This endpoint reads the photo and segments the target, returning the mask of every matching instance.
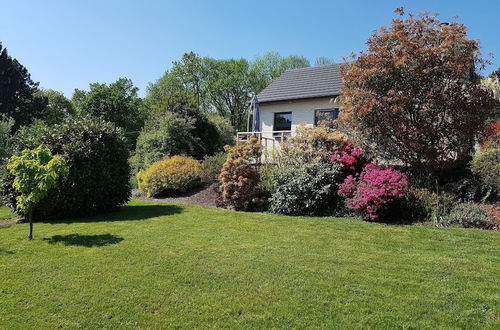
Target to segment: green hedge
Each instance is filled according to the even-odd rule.
[[[112,124],[89,116],[67,118],[62,123],[50,126],[40,123],[21,129],[14,142],[16,153],[27,148],[34,148],[41,144],[48,146],[53,154],[63,155],[67,160],[69,168],[69,173],[56,188],[51,189],[47,197],[42,200],[36,208],[35,217],[40,218],[68,218],[93,215],[98,213],[110,211],[127,202],[131,196],[129,154],[123,132]],[[2,187],[4,199],[12,209],[15,205],[15,192],[11,189],[12,177],[4,177],[2,181]]]

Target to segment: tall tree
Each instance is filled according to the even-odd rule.
[[[254,59],[251,63],[250,66],[253,78],[253,88],[255,93],[258,93],[270,84],[272,80],[278,78],[285,70],[307,67],[311,66],[309,62],[304,56],[293,56],[283,57],[277,52],[268,52],[263,55]]]
[[[183,54],[181,61],[174,61],[171,73],[181,81],[188,93],[194,95],[195,103],[198,109],[201,110],[205,108],[205,103],[204,105],[206,91],[205,84],[205,71],[203,67],[203,59],[198,55],[193,52]]]
[[[47,102],[44,97],[35,95],[38,89],[38,84],[32,81],[27,69],[23,66],[15,59],[9,56],[6,47],[5,49],[0,42],[0,113],[13,119],[15,122],[13,129],[16,130],[21,126],[30,124],[35,118],[39,118]]]
[[[315,63],[316,66],[326,65],[328,64],[332,64],[336,62],[333,59],[323,56],[320,57],[316,58]]]
[[[204,61],[207,68],[208,76],[206,81],[209,100],[217,112],[222,116],[230,119],[232,124],[235,129],[242,129],[244,125],[245,114],[247,113],[249,102],[253,91],[252,86],[252,82],[249,69],[249,63],[244,59],[234,60],[236,59],[220,60],[205,58]]]
[[[137,96],[138,88],[134,86],[132,80],[125,78],[119,78],[116,82],[109,84],[94,83],[90,84],[90,91],[75,90],[72,100],[76,108],[77,112],[89,114],[113,123],[118,127],[124,128],[127,132],[140,130],[144,124],[146,115],[142,105],[142,100]]]
[[[436,169],[443,168],[467,157],[473,141],[495,103],[490,91],[482,88],[476,69],[484,66],[485,60],[480,57],[478,41],[467,38],[467,27],[459,23],[442,24],[435,16],[426,14],[415,16],[411,14],[404,17],[403,9],[398,9],[402,17],[393,20],[390,27],[382,27],[371,36],[367,43],[368,50],[360,54],[344,75],[345,84],[341,92],[341,119],[364,143],[374,147],[382,158],[398,160],[415,168],[426,166]]]
[[[42,112],[40,117],[48,124],[54,124],[58,123],[66,116],[75,114],[75,110],[72,102],[61,93],[50,89],[43,89],[36,93],[47,99],[47,105]]]

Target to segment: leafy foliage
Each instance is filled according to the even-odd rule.
[[[495,227],[495,222],[491,216],[480,206],[476,204],[472,203],[462,203],[456,205],[451,211],[449,215],[448,220],[450,224],[457,224],[465,228],[472,228],[491,229]]]
[[[44,146],[40,146],[35,149],[24,149],[19,156],[14,154],[7,165],[8,170],[15,178],[12,184],[15,189],[21,194],[16,197],[17,204],[17,208],[21,213],[26,214],[32,210],[37,204],[41,200],[45,197],[50,189],[56,186],[58,178],[67,175],[68,169],[65,159],[61,156],[57,155],[53,156],[48,148]]]
[[[113,124],[88,116],[81,117],[69,117],[63,120],[61,124],[49,126],[43,123],[37,123],[30,127],[21,129],[15,140],[16,154],[25,149],[32,149],[42,144],[51,149],[52,153],[63,156],[67,161],[69,171],[68,175],[41,200],[37,206],[36,217],[53,218],[67,218],[91,215],[103,212],[108,212],[127,202],[130,196],[130,167],[128,161],[129,154],[122,130],[115,128]],[[12,209],[16,206],[16,193],[10,190],[13,181],[12,177],[3,178],[3,193]]]
[[[11,131],[14,124],[14,120],[10,118],[4,118],[0,118],[0,163],[4,163],[5,160],[11,156],[12,148],[12,140]]]
[[[218,205],[225,208],[239,210],[248,210],[254,207],[261,202],[258,186],[260,178],[258,171],[253,163],[261,157],[260,146],[254,138],[247,142],[239,144],[235,146],[226,146],[226,150],[228,154],[219,177],[219,194],[217,202]]]
[[[349,175],[341,185],[338,192],[340,196],[346,197],[347,204],[355,210],[360,211],[365,220],[374,220],[378,218],[382,210],[387,207],[389,203],[405,196],[408,190],[408,180],[407,176],[398,171],[388,168],[383,169],[369,162],[358,176]]]
[[[480,57],[478,41],[467,39],[467,28],[462,24],[454,22],[444,26],[435,16],[425,15],[417,17],[410,14],[405,18],[394,19],[390,27],[383,27],[376,31],[368,41],[368,50],[362,53],[344,72],[344,85],[340,98],[343,105],[340,117],[342,121],[364,144],[373,146],[381,158],[397,160],[417,168],[424,166],[442,168],[467,156],[470,152],[474,140],[496,102],[491,93],[480,85],[480,78],[476,71],[476,66],[482,67],[486,62]]]
[[[89,114],[93,116],[99,117],[106,121],[113,123],[116,127],[124,128],[127,132],[140,130],[143,126],[146,114],[142,108],[142,100],[137,96],[138,88],[134,86],[132,80],[125,78],[119,78],[116,82],[109,84],[94,83],[90,84],[90,91],[84,91],[76,89],[72,100],[80,114]]]
[[[268,52],[263,55],[256,58],[250,63],[251,76],[253,80],[253,92],[258,93],[261,91],[271,83],[271,81],[279,77],[285,70],[307,67],[311,66],[309,62],[305,57],[293,55],[286,57],[281,56],[278,52]]]
[[[475,155],[471,163],[471,171],[480,177],[483,182],[487,185],[499,191],[500,191],[500,148],[491,148],[483,151]]]
[[[223,150],[224,142],[229,138],[220,134],[217,126],[207,119],[205,115],[200,113],[185,101],[179,100],[178,103],[172,105],[168,111],[152,116],[141,132],[137,140],[136,149],[136,153],[134,157],[134,167],[138,170],[149,167],[152,163],[161,159],[166,156],[181,155],[191,156],[200,159],[207,155],[212,155],[217,152]]]
[[[137,174],[139,189],[143,190],[147,195],[148,197],[155,196],[169,191],[184,192],[200,184],[201,176],[201,167],[200,162],[190,157],[180,156],[174,156],[153,163],[148,169],[141,171]]]
[[[252,83],[249,70],[249,63],[244,59],[237,59],[220,60],[205,58],[205,63],[207,75],[206,85],[210,102],[220,115],[230,119],[231,123],[234,128],[239,130],[244,128],[246,116],[245,115],[248,108],[248,102],[251,97],[252,91]]]
[[[40,146],[35,149],[24,149],[19,156],[14,154],[7,165],[7,169],[14,178],[12,186],[19,194],[16,197],[16,210],[25,215],[29,215],[29,239],[33,239],[33,210],[37,205],[48,193],[51,188],[55,187],[59,178],[68,174],[68,170],[65,159],[60,155],[53,156],[48,148],[44,146]]]
[[[47,106],[43,110],[40,117],[44,122],[50,125],[60,123],[63,118],[67,116],[74,115],[76,112],[72,102],[61,93],[50,89],[46,90],[41,90],[36,93],[40,96],[46,98],[47,102]]]
[[[37,95],[38,84],[32,81],[27,69],[23,66],[15,59],[9,56],[7,51],[0,42],[0,113],[5,116],[12,118],[15,123],[13,128],[16,130],[21,126],[31,124],[35,118],[39,118],[47,102],[45,98]]]
[[[443,191],[438,192],[425,188],[414,188],[410,190],[410,194],[418,204],[418,205],[422,210],[422,216],[424,220],[428,220],[438,224],[446,222],[449,214],[456,202],[456,197],[451,193]]]
[[[211,183],[216,182],[221,172],[223,164],[224,164],[227,158],[227,154],[222,152],[217,153],[211,156],[205,156],[205,157],[201,165],[201,178],[202,182],[207,183]]]
[[[324,126],[309,126],[301,125],[297,128],[294,136],[288,138],[287,143],[283,145],[278,161],[281,166],[296,165],[304,163],[323,162],[328,162],[333,152],[341,148],[348,140],[348,136],[344,133],[338,130]]]
[[[342,176],[340,164],[324,163],[308,163],[295,166],[290,166],[275,172],[273,177],[274,185],[274,191],[269,201],[271,212],[280,214],[291,215],[327,215],[331,213],[339,203],[339,198],[337,195],[337,184]]]

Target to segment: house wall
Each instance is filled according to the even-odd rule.
[[[273,130],[274,113],[281,112],[292,112],[292,132],[302,123],[309,125],[314,125],[314,114],[315,110],[323,109],[338,108],[339,104],[334,102],[334,98],[327,97],[329,98],[323,98],[272,103],[264,103],[260,105],[261,130],[263,133],[263,137],[272,138],[272,133],[265,133]]]

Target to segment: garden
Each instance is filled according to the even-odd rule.
[[[0,134],[0,279],[0,328],[194,327],[284,327],[290,327],[495,328],[499,325],[500,231],[500,69],[483,78],[478,72],[488,62],[480,54],[478,41],[469,39],[465,25],[455,22],[444,25],[433,14],[406,15],[401,8],[389,27],[381,28],[367,41],[367,50],[349,59],[343,72],[340,117],[334,122],[311,126],[301,125],[271,157],[265,157],[257,137],[236,144],[235,132],[244,128],[250,99],[286,70],[310,65],[304,58],[269,53],[250,62],[243,59],[218,60],[187,53],[160,78],[149,86],[146,97],[140,98],[132,81],[124,77],[111,84],[91,83],[88,91],[76,90],[71,100],[56,91],[40,89],[23,66],[0,45]],[[213,207],[175,203],[176,198],[201,191]]]

